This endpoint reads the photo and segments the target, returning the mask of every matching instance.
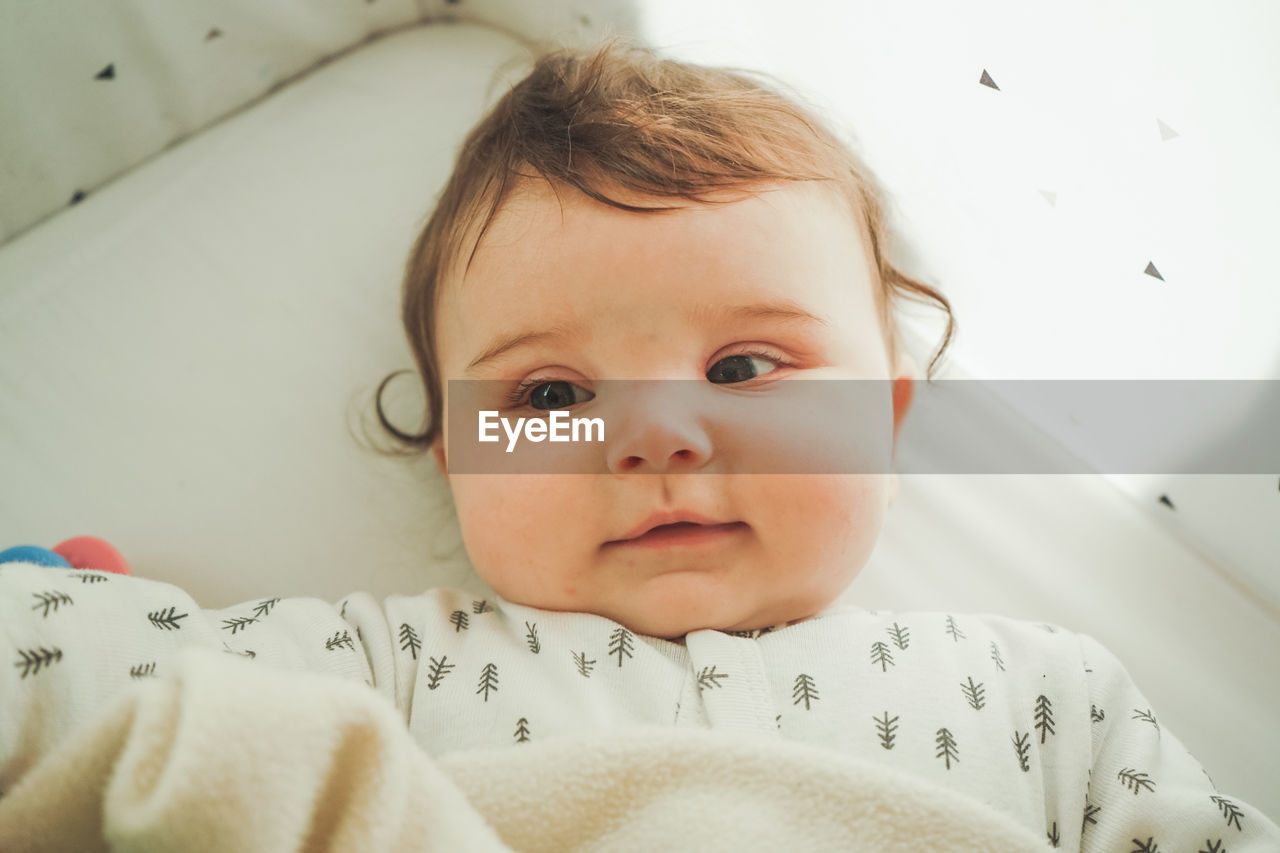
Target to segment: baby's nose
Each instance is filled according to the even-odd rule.
[[[607,390],[610,398],[609,413],[605,418],[608,439],[607,464],[611,473],[670,473],[699,471],[711,461],[713,453],[711,438],[706,428],[708,415],[698,382],[679,380],[619,380],[609,383]]]

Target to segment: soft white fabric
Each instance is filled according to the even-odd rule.
[[[631,0],[553,0],[534,4],[505,0],[468,0],[463,5],[442,0],[390,0],[316,3],[309,0],[203,0],[198,4],[148,0],[63,0],[57,3],[0,5],[0,214],[0,243],[95,190],[108,180],[346,50],[415,22],[488,21],[519,38],[571,43],[594,40],[609,30],[634,30]],[[392,75],[380,83],[394,86],[401,81]]]
[[[569,736],[520,746],[464,751],[433,761],[417,748],[389,705],[369,690],[309,673],[282,673],[194,649],[181,655],[166,676],[126,692],[99,721],[77,733],[0,802],[0,849],[13,853],[32,851],[165,850],[201,851],[386,850],[738,850],[1013,851],[1042,849],[1039,838],[980,802],[868,762],[849,759],[799,744],[736,733],[643,728],[616,735]]]
[[[287,594],[339,595],[356,585],[386,591],[466,583],[470,572],[431,459],[408,464],[364,451],[356,438],[376,432],[370,393],[387,373],[413,364],[398,321],[400,276],[415,233],[447,175],[459,139],[499,90],[493,71],[522,53],[516,40],[488,28],[458,24],[414,28],[367,45],[182,144],[0,249],[0,500],[0,549],[25,542],[49,547],[73,535],[90,534],[112,541],[139,574],[158,578],[161,563],[202,602],[227,605],[257,594],[269,566],[272,588]],[[418,424],[414,379],[402,377],[388,389],[391,414],[402,427]],[[362,565],[358,583],[336,569]]]
[[[201,648],[251,660],[256,668],[319,672],[375,688],[428,756],[441,757],[598,735],[603,740],[641,727],[733,733],[773,744],[794,743],[910,776],[981,802],[1014,826],[1071,850],[1108,851],[1136,837],[1165,848],[1223,840],[1232,851],[1274,849],[1280,830],[1261,812],[1216,788],[1211,779],[1160,719],[1113,655],[1091,638],[1053,626],[987,615],[916,612],[878,613],[840,604],[804,621],[740,635],[701,629],[675,642],[638,635],[599,615],[545,611],[447,588],[388,598],[381,608],[367,593],[354,593],[335,605],[314,599],[265,599],[221,610],[203,610],[176,586],[134,578],[9,563],[0,567],[0,615],[13,664],[0,677],[0,788],[15,785],[131,681],[177,672],[176,649]],[[234,704],[215,703],[219,737],[235,742],[242,715],[252,729],[259,715],[256,688],[228,689]],[[272,763],[260,753],[240,765],[244,774],[269,773]],[[305,723],[323,735],[326,704],[301,702],[317,710]],[[196,701],[182,720],[205,713]]]

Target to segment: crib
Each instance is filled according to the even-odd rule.
[[[768,7],[617,0],[385,0],[11,5],[0,12],[0,530],[0,545],[54,543],[80,533],[105,537],[125,553],[135,574],[175,583],[212,608],[264,595],[337,597],[358,588],[380,596],[444,585],[490,593],[468,564],[445,485],[433,459],[379,455],[372,392],[389,371],[413,366],[397,318],[403,260],[447,175],[461,138],[539,44],[590,44],[611,33],[631,34],[696,59],[783,72],[849,125],[895,199],[901,264],[953,296],[962,333],[937,378],[1105,377],[1275,380],[1280,367],[1279,306],[1260,265],[1264,238],[1230,218],[1168,218],[1139,228],[1140,213],[1178,203],[1162,179],[1177,171],[1196,189],[1215,193],[1206,165],[1250,154],[1190,98],[1171,101],[1155,70],[1180,66],[1171,43],[1188,21],[1139,22],[1132,8],[1092,30],[1083,11],[1030,21],[1015,3],[962,22],[941,4]],[[1273,730],[1280,698],[1280,471],[1240,476],[962,475],[930,473],[904,458],[901,490],[870,563],[845,595],[866,607],[986,612],[1062,625],[1098,638],[1123,660],[1156,709],[1219,783],[1273,816],[1280,813],[1280,742]],[[1030,29],[1086,38],[1100,58],[1087,68],[1034,61],[1043,45]],[[936,314],[902,314],[910,353],[925,366],[940,337]],[[407,379],[388,395],[393,419],[416,425],[422,400]],[[1115,65],[1123,35],[1147,27],[1146,64]],[[1120,93],[1102,105],[1067,100],[1067,81]],[[1245,33],[1252,10],[1241,5],[1210,39]],[[1222,278],[1211,309],[1196,301],[1192,282]],[[927,62],[894,61],[893,43],[914,43]],[[1095,124],[1062,138],[1070,116],[1088,114]],[[1120,156],[1091,149],[1106,126]],[[1087,151],[1093,173],[1067,163],[1071,150]],[[1062,298],[1061,282],[1089,282]],[[1059,440],[1039,430],[1047,453]],[[1011,409],[1011,428],[1030,423]]]

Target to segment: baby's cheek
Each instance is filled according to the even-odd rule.
[[[510,569],[513,564],[520,562],[519,555],[529,550],[531,534],[540,522],[538,502],[533,499],[531,484],[522,481],[532,478],[517,476],[489,475],[455,475],[451,481],[461,530],[468,554],[477,571],[492,585],[490,578]]]
[[[779,496],[780,502],[788,507],[793,521],[790,527],[803,542],[798,549],[811,555],[815,561],[831,564],[864,554],[869,555],[882,525],[886,500],[884,475],[816,475],[796,478],[790,494]]]
[[[571,574],[576,554],[587,547],[589,504],[573,487],[573,475],[473,475],[467,475],[464,483],[454,483],[455,503],[468,554],[478,574],[497,592],[512,601],[531,604],[545,603],[549,592],[565,585],[560,575]]]
[[[801,520],[807,518],[813,523],[849,525],[853,523],[873,505],[880,488],[875,481],[877,475],[804,475],[774,478],[785,483],[776,496],[779,511]]]
[[[887,504],[889,475],[881,474],[832,476],[832,504],[835,509],[837,520],[842,523],[850,533],[862,534],[868,526],[873,526],[878,530]]]

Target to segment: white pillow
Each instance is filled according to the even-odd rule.
[[[508,36],[474,24],[418,27],[386,37],[327,65],[167,152],[0,250],[0,434],[4,434],[0,543],[51,546],[75,534],[97,535],[115,544],[138,574],[178,583],[205,606],[218,607],[266,594],[339,596],[357,587],[384,594],[436,585],[477,583],[461,547],[446,486],[430,456],[409,464],[364,452],[351,433],[371,410],[371,392],[389,371],[413,365],[399,323],[399,288],[407,252],[452,165],[459,141],[501,90],[495,71],[507,63],[519,75],[524,48]],[[416,381],[404,376],[390,387],[404,427],[418,426]]]
[[[55,3],[11,3],[0,6],[0,232],[0,244],[39,221],[92,194],[101,184],[329,59],[389,31],[422,22],[472,21],[496,25],[515,38],[574,41],[614,30],[635,31],[634,0],[548,0],[534,4],[513,0],[360,0],[339,3],[308,0],[203,0],[197,4],[164,0],[61,0]]]

